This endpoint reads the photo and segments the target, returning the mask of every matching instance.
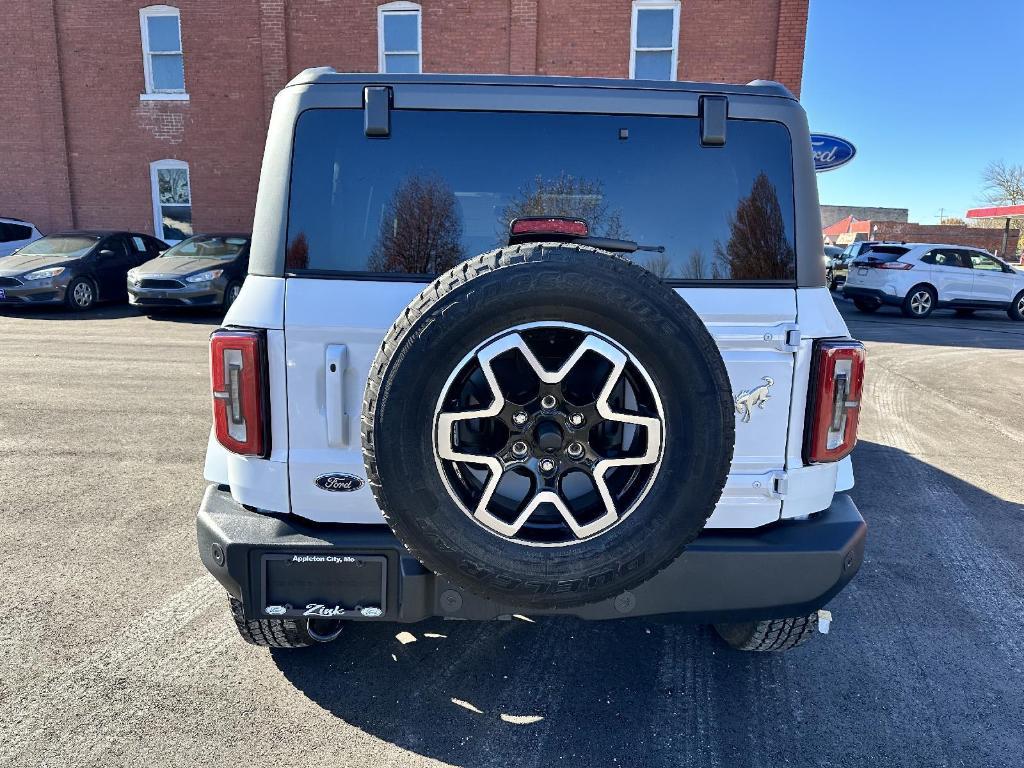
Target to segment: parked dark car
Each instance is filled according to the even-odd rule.
[[[197,307],[221,307],[226,310],[237,297],[248,270],[250,234],[241,233],[195,234],[157,257],[130,271],[127,276],[127,287],[130,305],[142,308]]]
[[[170,246],[162,241],[145,234],[123,231],[77,230],[48,235],[26,245],[16,253],[0,260],[0,304],[67,304],[71,309],[87,310],[98,301],[123,301],[125,297],[125,277],[129,270],[151,259]]]

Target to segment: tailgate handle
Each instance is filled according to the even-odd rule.
[[[325,364],[325,415],[327,423],[327,432],[328,444],[333,447],[339,447],[349,444],[349,418],[345,410],[344,383],[345,372],[348,366],[348,350],[345,344],[327,345]]]

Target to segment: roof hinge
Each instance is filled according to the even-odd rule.
[[[700,96],[699,107],[701,126],[701,146],[724,146],[726,142],[726,126],[728,114],[728,100],[726,96],[720,95]]]
[[[388,137],[390,133],[390,113],[392,98],[392,89],[388,86],[366,86],[363,91],[364,123],[365,135],[369,137]]]

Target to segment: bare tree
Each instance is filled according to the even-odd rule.
[[[994,206],[1024,204],[1024,165],[1007,163],[999,159],[988,164],[982,174],[982,195],[985,202]]]
[[[989,162],[982,174],[982,201],[993,206],[1020,205],[1024,203],[1024,164],[1009,164],[1002,160]],[[985,228],[1004,228],[1006,219],[983,219],[974,221],[970,225]],[[1020,231],[1024,231],[1024,216],[1011,219],[1010,226]],[[1018,241],[1018,249],[1024,249],[1024,237]]]
[[[619,210],[610,210],[605,201],[603,183],[599,180],[579,178],[564,172],[557,177],[549,179],[538,176],[520,190],[515,198],[503,209],[499,222],[498,238],[501,243],[507,238],[509,225],[514,218],[534,216],[559,216],[579,218],[587,222],[592,235],[611,238],[628,238]]]
[[[286,252],[286,266],[290,269],[306,269],[309,265],[309,253],[308,240],[306,234],[300,231],[292,240],[288,245]]]
[[[690,252],[683,266],[683,272],[680,276],[685,279],[704,279],[710,276],[708,273],[708,265],[702,251],[695,246]]]
[[[644,266],[660,279],[666,279],[672,276],[672,267],[671,260],[667,254],[663,253],[658,253],[648,259]]]
[[[370,269],[374,271],[419,274],[440,274],[465,258],[462,242],[462,224],[456,197],[446,183],[438,177],[413,175],[409,177],[396,188],[385,208],[381,221],[379,236],[370,257]]]
[[[724,246],[718,241],[715,245],[716,261],[720,264],[725,275],[734,279],[790,279],[794,277],[795,267],[795,257],[793,248],[786,235],[785,226],[776,189],[763,171],[754,180],[750,195],[740,200],[735,213],[729,218],[730,238]]]

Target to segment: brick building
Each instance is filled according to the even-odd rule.
[[[955,244],[980,248],[1010,260],[1015,260],[1018,251],[1021,231],[1011,228],[1006,234],[1005,248],[1003,241],[1004,229],[956,224],[927,225],[903,221],[876,220],[870,219],[860,220],[850,215],[841,220],[822,229],[823,243],[844,246],[857,241],[874,240]]]
[[[857,206],[824,205],[820,206],[822,225],[828,227],[849,218],[856,220],[870,220],[904,222],[909,221],[909,209],[903,208]]]
[[[331,65],[340,71],[463,72],[658,78],[735,82],[761,78],[779,80],[799,95],[809,0],[473,0],[423,0],[421,4],[367,0],[171,0],[167,6],[127,0],[34,0],[6,5],[0,65],[4,119],[0,134],[0,214],[31,220],[45,232],[68,227],[118,227],[150,232],[173,240],[192,231],[250,228],[268,117],[274,95],[294,74],[309,66]]]

